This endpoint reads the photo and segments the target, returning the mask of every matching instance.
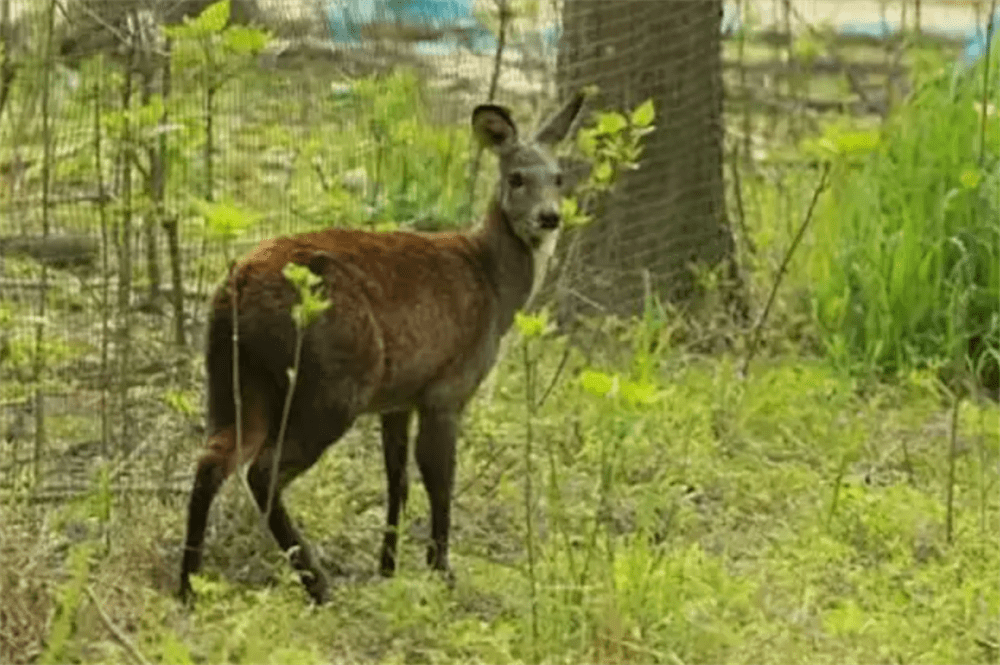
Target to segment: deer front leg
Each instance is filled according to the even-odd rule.
[[[401,509],[405,507],[408,491],[407,465],[408,443],[408,428],[411,412],[396,412],[382,415],[382,440],[386,471],[388,503],[387,514],[387,525],[384,537],[381,554],[380,573],[387,578],[395,573],[396,565],[399,514]]]
[[[455,453],[458,413],[421,409],[416,447],[416,458],[429,499],[431,512],[431,543],[428,548],[427,562],[433,569],[444,572],[450,581],[451,577],[448,555],[448,543],[450,523],[450,505],[454,479]]]

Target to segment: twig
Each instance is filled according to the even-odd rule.
[[[494,65],[487,97],[487,102],[494,102],[502,64],[502,56],[505,48],[508,23],[511,16],[508,5],[508,0],[495,0],[498,7],[499,17],[498,40],[495,54]],[[467,202],[468,209],[471,214],[482,154],[484,148],[479,146],[472,164],[469,179],[469,188]]]
[[[42,229],[44,238],[48,238],[51,226],[52,211],[49,201],[52,191],[52,178],[55,156],[52,126],[53,122],[51,102],[51,77],[54,69],[53,44],[55,25],[55,5],[53,0],[46,11],[46,25],[41,99],[43,148],[42,179]],[[33,370],[33,378],[37,386],[41,383],[46,366],[46,359],[43,351],[44,333],[44,320],[47,314],[47,305],[49,282],[48,266],[42,262],[40,279],[42,284],[38,309],[39,322],[36,328]],[[40,387],[35,389],[35,414],[34,479],[36,483],[40,482],[42,452],[47,444],[44,392]]]
[[[986,42],[984,56],[983,89],[982,103],[981,126],[979,160],[979,165],[983,166],[985,156],[987,119],[988,115],[987,108],[987,104],[989,97],[991,79],[989,78],[991,51],[991,47],[994,31],[994,26],[996,19],[996,12],[997,0],[991,0],[990,11],[987,19]]]
[[[3,57],[0,61],[0,119],[3,113],[9,99],[9,94],[13,87],[17,69],[12,57],[12,37],[10,9],[11,0],[0,0],[0,41],[3,48]]]
[[[741,234],[745,247],[751,256],[756,256],[757,252],[756,246],[749,232],[746,222],[746,218],[739,164],[739,147],[738,144],[733,147],[733,156],[731,164],[734,188],[734,195]],[[750,155],[744,155],[744,159],[750,164]]]
[[[561,359],[548,385],[539,399],[536,408],[542,407],[555,386],[565,367],[569,357],[571,349],[571,344],[567,341]]]
[[[841,68],[853,93],[857,95],[866,109],[870,112],[876,113],[884,118],[888,112],[888,99],[883,103],[873,99],[861,84],[856,75],[854,69],[840,54],[834,44],[827,44],[827,49],[833,59]],[[826,41],[821,33],[809,22],[803,16],[794,6],[788,4],[787,9],[806,29],[814,39],[822,43]],[[897,64],[902,55],[901,50],[897,56]]]
[[[136,661],[142,665],[147,665],[150,663],[141,653],[136,646],[122,630],[115,625],[98,600],[91,586],[87,584],[86,592],[94,606],[102,622],[108,630],[132,657]]]
[[[287,429],[293,397],[297,382],[297,378],[299,374],[305,330],[301,327],[297,327],[296,345],[292,371],[289,377],[289,384],[283,408],[282,416],[277,437],[270,476],[266,506],[262,516],[265,522],[269,520],[278,483],[278,473],[281,461],[282,451]]]
[[[750,342],[746,357],[740,370],[740,378],[745,377],[751,362],[758,348],[761,331],[776,297],[777,291],[786,272],[792,256],[800,243],[811,220],[820,195],[826,188],[831,163],[825,162],[820,180],[814,192],[805,217],[785,255],[780,266],[766,304],[750,333]]]
[[[525,373],[525,429],[525,466],[524,491],[526,544],[529,580],[530,584],[532,651],[532,663],[536,665],[540,662],[538,650],[539,642],[539,634],[535,544],[534,540],[533,507],[533,489],[532,476],[533,472],[532,457],[533,421],[535,413],[534,378],[533,362],[530,357],[528,340],[525,339],[522,344]]]
[[[954,509],[954,493],[957,451],[957,435],[960,406],[963,393],[956,391],[953,400],[950,425],[950,439],[948,469],[948,482],[946,492],[946,540],[949,545],[953,543]]]
[[[102,137],[103,111],[103,54],[99,54],[97,58],[98,72],[94,86],[94,145],[95,167],[99,199],[98,212],[100,221],[101,243],[101,332],[100,371],[103,378],[108,376],[110,340],[110,274],[108,250],[110,241],[104,172]],[[108,406],[110,399],[110,391],[106,382],[101,388],[102,405],[101,410],[101,427],[102,455],[107,456],[109,452],[111,432],[111,424]]]
[[[114,199],[113,195],[106,191],[98,193],[85,193],[62,196],[50,196],[48,203],[50,207],[60,205],[82,203],[92,203],[99,204],[112,202]],[[0,212],[11,212],[18,208],[31,208],[43,205],[42,197],[35,197],[33,198],[24,198],[11,201],[0,207]]]
[[[237,466],[240,483],[246,491],[253,506],[256,501],[244,468],[245,462],[242,449],[243,437],[243,410],[239,347],[239,311],[238,302],[240,265],[231,261],[229,282],[232,325],[232,374],[234,409],[235,413],[234,431]],[[266,526],[266,516],[262,516],[262,524]]]

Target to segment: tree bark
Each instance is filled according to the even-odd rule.
[[[640,170],[625,175],[593,224],[582,232],[579,260],[569,267],[568,292],[558,294],[561,313],[593,313],[594,308],[625,315],[641,313],[644,302],[643,272],[647,270],[654,293],[665,300],[682,301],[694,295],[697,286],[689,264],[700,263],[715,266],[728,261],[725,272],[736,276],[734,242],[725,210],[723,168],[724,141],[721,36],[722,0],[565,0],[557,69],[561,97],[585,85],[596,84],[600,90],[593,107],[600,109],[633,108],[651,97],[656,107],[655,131],[645,137],[645,147]]]

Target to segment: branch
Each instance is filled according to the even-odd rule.
[[[766,304],[761,314],[750,333],[750,342],[746,357],[740,370],[740,377],[744,378],[759,345],[760,333],[772,307],[780,284],[786,272],[792,256],[800,243],[811,220],[820,194],[827,188],[827,181],[830,169],[830,163],[826,162],[819,182],[814,192],[805,217],[785,255],[777,274]]]
[[[499,16],[498,40],[494,61],[494,65],[488,92],[487,102],[492,103],[495,97],[502,66],[502,57],[505,47],[508,24],[512,14],[509,9],[508,0],[496,0]],[[469,188],[467,201],[468,209],[471,213],[474,196],[479,173],[483,149],[481,144],[477,149],[471,169],[469,180]]]
[[[149,665],[149,662],[141,653],[136,646],[122,630],[115,625],[98,600],[91,586],[87,584],[86,592],[106,628],[125,649],[140,665]]]

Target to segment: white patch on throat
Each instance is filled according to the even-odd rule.
[[[546,231],[542,240],[533,251],[534,277],[530,293],[522,309],[527,309],[532,303],[535,297],[542,285],[547,272],[548,265],[555,251],[561,230],[561,226],[550,231]]]

